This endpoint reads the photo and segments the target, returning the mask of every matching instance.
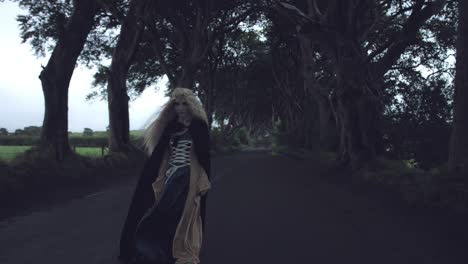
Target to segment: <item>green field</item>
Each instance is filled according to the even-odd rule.
[[[97,147],[76,147],[76,152],[81,155],[85,156],[94,157],[100,157],[102,156],[102,152],[101,148]],[[104,155],[108,153],[107,149],[105,150],[104,151]]]
[[[30,149],[30,146],[0,146],[0,159],[3,160],[8,160],[6,161],[13,159],[16,155],[20,154],[29,149]]]
[[[94,131],[92,137],[106,137],[108,136],[108,132],[104,131]],[[130,136],[138,137],[140,137],[142,136],[144,131],[142,130],[131,130],[130,132],[129,130]],[[71,137],[82,137],[84,133],[80,132],[72,132],[68,135]]]
[[[34,144],[34,137],[28,136],[21,136],[23,137],[19,140],[9,144],[8,142],[13,142],[11,141],[6,141],[5,145],[0,145],[0,160],[7,161],[12,160],[17,155],[22,153],[30,148],[30,146],[19,146],[22,145],[27,145]],[[89,137],[84,137],[81,132],[74,132],[69,134],[70,141],[76,140],[75,145],[107,145],[107,139],[108,133],[105,131],[94,131],[93,136]],[[100,147],[76,147],[76,152],[81,155],[91,157],[102,157],[102,151]],[[131,130],[130,135],[131,139],[140,138],[143,134],[144,130]],[[10,139],[15,139],[16,136],[6,136],[5,139],[12,138]],[[104,152],[104,155],[108,153],[107,148]],[[73,145],[72,142],[69,144]]]
[[[0,146],[0,159],[3,160],[7,161],[11,160],[17,155],[22,153],[30,148],[30,146]],[[77,147],[76,149],[77,153],[84,156],[95,157],[101,157],[101,148],[97,147]],[[105,149],[105,154],[107,153]]]

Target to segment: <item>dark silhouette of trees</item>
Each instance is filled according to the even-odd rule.
[[[126,152],[130,150],[129,123],[129,119],[128,102],[129,98],[126,85],[129,68],[134,61],[134,55],[139,45],[144,28],[144,20],[145,12],[148,8],[151,1],[143,0],[131,0],[128,12],[123,20],[118,40],[113,52],[111,65],[107,77],[108,83],[107,88],[109,116],[109,150],[112,152]]]
[[[99,96],[109,103],[109,147],[112,152],[130,152],[128,102],[166,75],[169,81],[169,91],[178,85],[193,89],[205,105],[210,121],[215,121],[226,136],[233,135],[240,127],[250,134],[263,134],[279,124],[284,143],[302,147],[338,150],[340,162],[358,168],[380,155],[398,159],[415,159],[420,168],[428,168],[442,163],[448,159],[448,137],[452,120],[453,68],[447,61],[454,55],[457,18],[456,1],[450,0],[385,1],[373,0],[327,1],[323,0],[239,1],[153,1],[149,0],[51,1],[15,0],[31,13],[19,17],[23,41],[29,41],[38,56],[52,50],[50,61],[41,74],[46,102],[46,112],[41,140],[43,149],[50,148],[58,160],[63,159],[69,152],[67,129],[68,84],[75,65],[98,66],[94,84],[101,89],[88,97]],[[461,157],[456,147],[462,146],[459,129],[463,126],[462,93],[457,90],[454,108],[455,119],[452,140],[452,157]],[[452,167],[460,167],[466,158],[451,158]],[[458,56],[464,54],[459,43]],[[463,59],[457,58],[457,64],[462,65]],[[110,59],[111,65],[102,65]]]
[[[0,135],[2,135],[7,136],[8,134],[8,130],[5,128],[0,128]]]
[[[154,51],[154,54],[158,60],[172,87],[180,86],[192,89],[195,88],[196,75],[205,61],[210,50],[217,39],[228,33],[237,27],[239,23],[246,19],[249,15],[253,15],[255,10],[254,1],[217,1],[213,0],[191,1],[176,0],[171,2],[164,1],[160,1],[155,4],[151,14],[147,22]]]
[[[89,128],[84,128],[83,133],[82,132],[83,136],[89,137],[93,135],[93,130]]]
[[[284,143],[311,148],[321,148],[325,150],[335,150],[337,142],[335,122],[329,99],[330,90],[333,85],[330,63],[320,53],[316,45],[312,44],[311,40],[295,30],[295,26],[274,12],[270,12],[268,17],[272,24],[268,36],[272,57],[272,65],[275,83],[275,92],[274,108],[284,134],[281,139]]]
[[[272,109],[273,100],[275,96],[273,90],[273,75],[271,69],[271,59],[269,47],[265,41],[261,41],[260,37],[257,33],[250,31],[245,31],[239,28],[224,38],[222,43],[218,43],[219,57],[215,60],[210,61],[211,74],[215,73],[211,82],[215,88],[212,95],[213,97],[214,120],[218,123],[223,134],[227,137],[232,136],[240,127],[246,127],[250,132],[263,131],[267,130],[271,127]]]
[[[23,42],[30,41],[37,55],[45,56],[45,51],[53,49],[48,63],[40,75],[44,93],[45,103],[45,111],[43,128],[39,147],[47,153],[51,153],[57,160],[63,160],[71,151],[68,140],[68,86],[75,67],[78,60],[88,66],[99,61],[104,57],[109,56],[112,44],[111,38],[105,32],[118,26],[123,16],[122,14],[126,8],[126,2],[110,0],[89,1],[39,1],[21,0],[17,2],[31,12],[27,15],[17,17],[21,27]],[[110,100],[113,104],[111,114],[118,112],[121,100]],[[114,132],[112,139],[126,140]],[[127,100],[127,95],[111,96],[113,98],[123,98]],[[113,71],[122,76],[117,66]],[[128,132],[128,108],[127,111],[127,134]],[[117,121],[116,126],[121,127]],[[128,66],[122,65],[123,69]],[[128,103],[123,106],[128,107]],[[125,114],[124,110],[121,114]]]
[[[407,48],[414,43],[417,37],[419,30],[429,18],[440,11],[445,6],[446,0],[430,1],[408,1],[399,7],[391,1],[355,0],[346,2],[332,1],[291,1],[291,3],[278,3],[278,11],[283,13],[293,21],[299,32],[308,36],[316,43],[332,63],[336,81],[336,85],[332,93],[332,100],[338,127],[340,145],[339,152],[340,162],[356,168],[373,159],[383,151],[381,139],[381,118],[384,107],[382,103],[383,83],[384,74],[394,65]],[[398,26],[392,33],[391,37],[382,43],[374,43],[372,36],[380,31],[387,31],[387,27],[392,26],[391,22]],[[398,24],[391,19],[399,19]]]
[[[125,151],[129,150],[128,129],[128,98],[133,94],[137,95],[160,79],[164,75],[168,76],[170,90],[177,86],[187,87],[195,90],[204,102],[210,121],[213,111],[213,85],[209,83],[210,76],[206,68],[213,46],[222,38],[237,27],[239,23],[253,13],[253,5],[247,1],[237,1],[223,2],[207,0],[203,1],[138,1],[130,2],[128,14],[124,19],[117,45],[114,50],[111,68],[101,66],[99,71],[95,76],[95,85],[104,88],[107,81],[107,89],[100,92],[101,96],[106,94],[109,104],[110,126],[110,151]]]
[[[28,126],[23,128],[23,133],[24,135],[35,136],[39,136],[41,135],[42,127],[34,126]]]
[[[87,36],[94,24],[94,18],[99,9],[97,1],[90,0],[86,1],[73,1],[73,11],[68,19],[61,15],[57,19],[58,29],[58,37],[56,45],[52,53],[48,63],[39,76],[43,88],[45,104],[45,110],[43,126],[40,141],[40,148],[47,153],[52,153],[57,160],[63,160],[71,151],[68,139],[68,89],[70,80],[74,70],[77,59],[85,43]]]

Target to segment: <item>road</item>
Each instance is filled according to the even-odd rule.
[[[207,204],[207,220],[201,259],[203,264],[225,264],[328,263],[400,263],[436,263],[445,264],[468,263],[468,236],[466,220],[450,215],[440,215],[410,207],[401,201],[365,191],[349,183],[334,175],[324,166],[314,160],[303,160],[256,151],[222,156],[212,159],[213,188],[210,192]],[[133,177],[94,193],[90,193],[45,209],[34,210],[27,214],[0,221],[0,263],[6,264],[57,263],[115,264],[120,232],[137,177]]]

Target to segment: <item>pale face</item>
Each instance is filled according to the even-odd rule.
[[[174,99],[174,109],[179,119],[185,119],[189,117],[189,111],[188,104],[185,98],[179,97]]]

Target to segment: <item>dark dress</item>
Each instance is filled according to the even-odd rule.
[[[210,177],[209,131],[205,122],[194,118],[188,128],[175,121],[170,122],[163,132],[159,141],[150,157],[146,162],[134,192],[127,217],[121,234],[119,259],[126,263],[174,263],[172,252],[172,243],[178,223],[183,212],[190,182],[190,154],[190,148],[194,148],[196,158]],[[157,176],[164,151],[169,145],[171,150],[168,169],[166,173],[165,187],[158,204],[154,205],[155,200],[152,185]],[[204,227],[206,195],[201,199],[201,211],[202,223]]]
[[[153,205],[142,218],[137,226],[135,237],[136,263],[153,263],[158,264],[173,263],[174,261],[172,254],[172,243],[176,229],[183,212],[186,199],[188,193],[190,176],[190,148],[192,144],[191,136],[187,127],[177,126],[176,130],[170,134],[170,154],[169,165],[166,174],[165,187],[158,205]]]

